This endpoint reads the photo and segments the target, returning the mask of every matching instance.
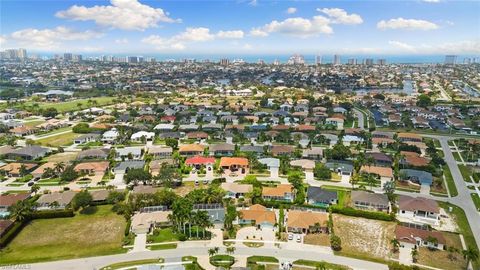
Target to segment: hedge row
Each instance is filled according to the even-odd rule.
[[[20,222],[15,222],[12,226],[0,239],[0,248],[6,247],[10,241],[14,239],[16,236],[22,229],[26,223]]]
[[[35,211],[30,217],[30,219],[46,219],[57,218],[72,217],[75,215],[72,209],[60,209],[58,210],[57,210]]]
[[[395,219],[394,215],[391,215],[383,212],[365,211],[359,210],[349,207],[344,207],[332,206],[331,208],[333,213],[343,214],[344,215],[357,217],[361,217],[369,219],[373,219],[385,221],[394,221]]]

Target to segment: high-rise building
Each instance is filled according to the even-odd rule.
[[[445,62],[443,62],[447,65],[455,65],[456,63],[457,56],[455,55],[446,55],[445,58]]]
[[[64,61],[70,61],[74,58],[73,57],[72,53],[64,53],[63,58]]]
[[[373,65],[374,64],[374,60],[372,58],[368,58],[364,60],[364,64],[367,65]]]
[[[128,56],[127,58],[127,62],[130,63],[138,63],[138,57],[134,56]]]
[[[315,59],[315,64],[317,65],[321,65],[322,63],[322,56],[318,55],[317,55]]]
[[[226,58],[224,58],[220,60],[220,65],[226,66],[230,64],[230,60]]]
[[[472,62],[471,58],[464,58],[463,60],[463,64],[471,64]]]
[[[341,56],[337,54],[335,54],[334,57],[333,61],[333,65],[340,65],[341,63]]]
[[[353,58],[349,58],[351,59],[348,59],[348,64],[351,65],[356,65],[357,63],[357,59]]]
[[[305,64],[305,61],[303,55],[295,54],[288,59],[287,64],[294,65],[301,65]]]
[[[72,60],[76,62],[78,62],[82,61],[83,57],[82,55],[78,54],[74,55],[73,54]]]
[[[386,59],[378,59],[377,62],[378,65],[386,65]]]
[[[26,49],[21,48],[17,50],[17,58],[20,59],[26,59],[27,57],[27,53]]]

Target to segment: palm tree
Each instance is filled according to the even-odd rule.
[[[400,245],[399,241],[395,238],[393,238],[390,242],[393,248],[393,252],[395,253],[397,252],[399,247],[400,247]]]
[[[55,209],[59,207],[59,205],[58,201],[53,201],[53,202],[49,204],[49,206],[51,209]]]
[[[37,184],[35,184],[31,186],[31,193],[34,193],[36,195],[39,190],[40,190],[40,186]]]
[[[60,175],[65,169],[65,163],[63,162],[58,162],[54,164],[54,172],[55,170],[58,175]]]
[[[207,212],[205,211],[198,211],[198,215],[196,217],[198,224],[202,229],[203,233],[202,234],[203,238],[205,238],[205,233],[206,229],[212,227],[213,225],[212,221],[211,221],[209,216]]]
[[[216,248],[210,248],[209,250],[208,248],[208,253],[211,258],[213,256],[218,252],[214,249]]]
[[[479,251],[471,247],[466,248],[468,249],[462,251],[463,256],[466,260],[467,264],[467,270],[470,263],[470,262],[477,261],[479,257]]]
[[[416,248],[413,248],[411,252],[412,260],[414,263],[417,261],[418,251]]]
[[[236,248],[233,246],[229,246],[231,247],[227,247],[226,250],[228,254],[233,254],[234,253]]]
[[[16,221],[20,221],[20,222],[25,220],[32,214],[34,205],[29,200],[25,200],[23,201],[19,201],[15,204],[9,207],[9,211],[11,215]]]

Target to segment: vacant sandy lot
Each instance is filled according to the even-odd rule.
[[[335,234],[341,238],[342,242],[342,252],[379,258],[385,258],[389,257],[391,248],[390,244],[390,240],[394,238],[394,233],[396,224],[393,222],[388,222],[340,215],[334,214],[333,217]]]
[[[75,160],[78,154],[79,153],[71,152],[65,152],[63,153],[58,153],[51,156],[47,157],[47,160],[50,162],[65,162],[63,163],[69,162]]]

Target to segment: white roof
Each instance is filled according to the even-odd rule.
[[[148,139],[152,138],[156,135],[155,134],[154,132],[138,131],[140,132],[137,132],[133,134],[132,134],[131,138],[132,140],[136,139],[140,139],[140,138],[144,137]]]
[[[174,129],[174,125],[172,124],[165,124],[161,123],[154,127],[154,129],[170,130],[173,130]]]

